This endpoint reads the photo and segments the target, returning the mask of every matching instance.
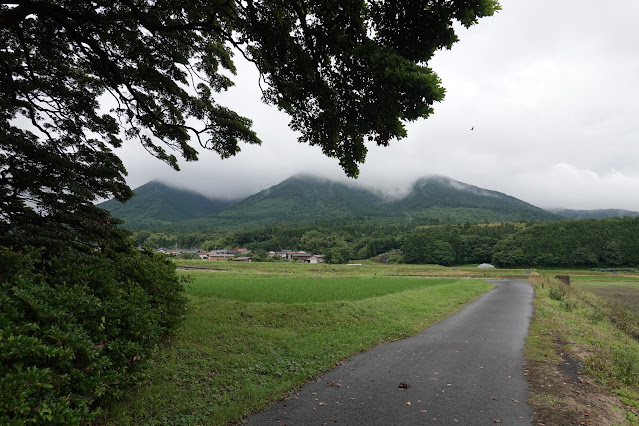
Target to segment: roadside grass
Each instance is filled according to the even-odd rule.
[[[160,347],[152,360],[147,384],[131,392],[110,407],[101,422],[109,424],[223,424],[234,423],[274,402],[349,356],[383,342],[400,339],[413,335],[444,318],[494,286],[486,281],[467,279],[418,279],[410,277],[375,278],[376,268],[354,272],[345,265],[328,265],[323,269],[307,269],[316,265],[257,265],[231,266],[232,271],[192,272],[193,282],[188,288],[191,310],[173,338]],[[299,267],[325,278],[293,278],[288,275],[299,274]],[[408,269],[408,274],[417,271],[423,272],[423,268]]]
[[[531,323],[525,350],[527,375],[531,390],[530,402],[533,406],[535,423],[554,424],[624,424],[639,425],[639,343],[633,333],[639,326],[639,318],[636,314],[638,305],[622,305],[582,290],[577,285],[567,286],[552,277],[554,273],[530,279],[535,288],[535,313]]]

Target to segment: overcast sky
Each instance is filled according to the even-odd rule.
[[[301,172],[391,191],[400,191],[417,178],[435,174],[511,195],[541,207],[639,209],[639,24],[639,0],[610,0],[603,2],[576,0],[501,0],[503,10],[467,30],[458,31],[460,41],[449,51],[439,52],[429,64],[439,75],[447,92],[445,100],[435,106],[435,113],[428,119],[408,124],[408,137],[385,148],[370,145],[367,159],[357,180],[345,178],[337,160],[324,157],[319,148],[298,144],[296,135],[288,127],[288,117],[273,107],[261,103],[257,72],[237,55],[238,74],[235,87],[217,100],[253,120],[254,128],[264,143],[260,146],[242,146],[242,151],[234,158],[222,160],[213,153],[202,150],[199,163],[181,163],[182,172],[175,172],[132,142],[119,151],[129,172],[128,183],[134,188],[154,179],[197,190],[208,196],[235,198],[250,195]]]

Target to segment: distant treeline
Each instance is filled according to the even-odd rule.
[[[489,262],[501,267],[610,267],[639,265],[639,218],[614,218],[610,219],[572,220],[556,222],[486,224],[451,224],[421,223],[408,225],[389,222],[362,222],[330,221],[318,224],[278,225],[237,230],[175,233],[146,231],[133,232],[134,243],[153,248],[179,246],[213,250],[217,248],[245,247],[256,252],[285,249],[298,250],[327,255],[327,260],[337,263],[355,259],[367,259],[395,250],[402,250],[404,255],[401,261],[407,263],[434,263],[448,266]]]

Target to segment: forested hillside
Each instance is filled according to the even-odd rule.
[[[597,220],[569,220],[558,222],[524,222],[493,224],[410,224],[370,222],[359,223],[336,220],[313,224],[277,225],[236,230],[215,230],[189,233],[138,231],[134,232],[135,243],[145,245],[151,248],[162,246],[196,247],[207,250],[228,247],[246,247],[258,254],[271,250],[288,249],[327,254],[327,259],[338,263],[354,259],[366,259],[387,253],[397,261],[421,264],[434,263],[448,266],[489,262],[501,267],[598,267],[605,268],[639,266],[639,218],[614,218]],[[397,252],[403,252],[403,257],[396,256]]]
[[[437,263],[445,265],[456,265],[470,263],[491,262],[500,267],[595,267],[610,268],[639,265],[639,218],[613,218],[597,220],[569,220],[558,222],[541,222],[529,224],[507,224],[495,226],[442,226],[419,228],[407,234],[403,241],[404,261],[408,263]]]
[[[618,217],[635,217],[639,216],[639,212],[621,209],[605,209],[583,210],[562,209],[556,208],[558,209],[547,209],[551,212],[568,219],[600,219]]]
[[[639,218],[614,218],[597,220],[576,220],[551,223],[535,224],[501,240],[494,248],[493,258],[496,264],[503,266],[519,266],[523,265],[542,266],[556,266],[609,267],[639,265]]]
[[[152,181],[135,189],[133,198],[124,203],[114,200],[109,200],[97,206],[110,211],[112,215],[125,221],[125,226],[131,229],[142,228],[151,228],[173,223],[182,222],[213,215],[219,213],[231,204],[228,200],[210,199],[197,192],[174,188],[157,181]]]
[[[434,177],[422,178],[411,185],[407,194],[402,198],[307,175],[297,175],[235,203],[209,200],[198,193],[173,189],[158,183],[150,183],[135,190],[137,195],[125,205],[111,201],[101,205],[126,222],[125,227],[132,229],[161,229],[163,225],[169,225],[167,229],[178,229],[185,233],[205,229],[223,229],[288,224],[315,223],[319,221],[341,220],[358,221],[362,220],[401,223],[470,223],[551,220],[560,220],[559,216],[502,193],[473,186],[444,177]]]
[[[457,265],[490,262],[502,267],[541,267],[564,266],[599,267],[635,266],[639,264],[639,218],[623,218],[557,221],[558,216],[510,196],[459,182],[445,177],[423,178],[414,183],[407,195],[400,199],[386,198],[375,192],[309,176],[295,176],[230,206],[215,215],[192,220],[187,217],[204,216],[223,207],[225,203],[214,203],[198,193],[175,189],[153,182],[137,189],[138,196],[129,201],[126,212],[130,217],[128,227],[138,227],[133,236],[135,243],[151,247],[195,247],[207,250],[218,248],[243,247],[253,250],[260,259],[269,250],[292,249],[325,254],[328,261],[335,262],[372,258],[383,254],[403,252],[403,257],[393,255],[395,260],[410,263],[436,263],[444,265]],[[168,222],[172,224],[168,227],[161,226]]]
[[[467,222],[505,222],[525,220],[558,220],[559,216],[518,199],[499,192],[481,188],[441,176],[434,176],[420,179],[413,184],[409,193],[406,197],[386,205],[386,211],[388,215],[411,215],[417,218],[430,218],[447,219],[446,222],[462,223]]]
[[[231,206],[216,217],[231,223],[241,223],[245,225],[260,224],[286,223],[349,217],[378,216],[384,214],[378,210],[383,204],[382,198],[365,189],[354,188],[329,180],[309,176],[298,175],[289,178],[278,184],[249,197]]]

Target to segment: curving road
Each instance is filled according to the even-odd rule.
[[[249,418],[248,425],[402,425],[435,424],[486,425],[498,423],[507,424],[530,424],[532,420],[532,409],[526,402],[528,395],[527,383],[524,376],[522,351],[532,313],[533,289],[528,282],[515,280],[491,280],[496,287],[456,313],[416,336],[400,341],[381,345],[353,357],[315,381],[304,385],[298,393]]]

